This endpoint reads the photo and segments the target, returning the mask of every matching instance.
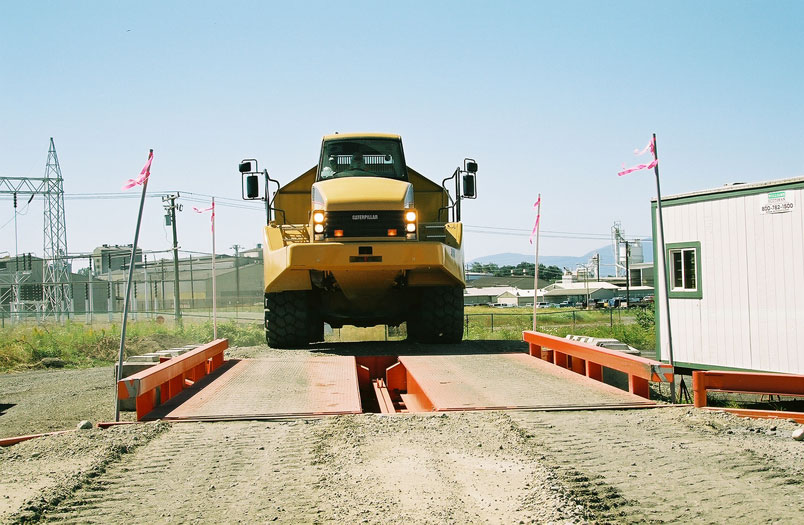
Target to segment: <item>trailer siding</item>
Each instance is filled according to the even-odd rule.
[[[697,277],[701,298],[678,298],[670,296],[674,361],[709,368],[729,368],[804,374],[804,233],[804,179],[797,179],[783,187],[788,199],[795,204],[793,211],[785,213],[760,213],[761,207],[768,202],[768,193],[779,190],[773,183],[754,186],[748,190],[663,199],[664,225],[667,244],[700,242],[700,273]],[[667,272],[657,271],[657,317],[662,361],[669,361],[666,314],[663,310]],[[653,202],[653,222],[657,224],[657,209]]]

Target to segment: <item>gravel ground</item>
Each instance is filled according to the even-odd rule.
[[[390,416],[372,414],[279,422],[157,423],[87,430],[32,440],[0,450],[0,521],[12,523],[41,521],[92,522],[130,522],[441,523],[624,523],[665,522],[716,523],[797,522],[804,510],[804,443],[789,438],[797,424],[780,420],[752,420],[682,407],[624,411],[533,412],[476,412]],[[15,404],[0,416],[0,436],[76,427],[80,419],[111,419],[111,372],[110,368],[66,371],[41,371],[0,376],[0,404]],[[315,354],[377,354],[414,353],[417,347],[398,343],[360,343],[314,348]],[[287,355],[265,347],[230,350],[234,358]],[[456,353],[481,352],[488,341],[452,347]],[[512,351],[511,342],[491,342],[492,351]]]

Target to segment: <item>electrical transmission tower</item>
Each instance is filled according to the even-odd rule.
[[[64,206],[63,180],[53,139],[51,136],[45,173],[45,179],[52,182],[52,191],[45,193],[44,214],[44,253],[43,276],[43,298],[49,309],[58,319],[61,315],[72,313],[73,307],[71,288],[69,282],[70,273],[67,256],[66,224]]]
[[[44,195],[44,218],[43,223],[44,239],[42,288],[43,292],[44,315],[58,320],[62,316],[73,312],[72,290],[69,281],[70,274],[67,256],[66,224],[64,206],[63,181],[53,138],[50,138],[50,142],[44,178],[0,177],[0,194],[23,195]]]

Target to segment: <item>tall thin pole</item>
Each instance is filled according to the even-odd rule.
[[[630,246],[629,241],[625,240],[624,242],[626,251],[626,287],[626,307],[630,307]]]
[[[536,331],[537,327],[537,315],[538,293],[539,262],[539,245],[540,213],[541,203],[540,194],[539,192],[537,200],[538,204],[537,209],[536,239],[534,252],[535,256],[534,288],[533,317],[533,331]]]
[[[194,296],[194,282],[192,256],[192,254],[189,254],[189,263],[190,283],[191,295],[190,299],[191,303],[191,309],[195,309]]]
[[[240,245],[236,244],[233,247],[235,251],[235,263],[236,285],[236,291],[235,308],[236,316],[237,318],[239,299],[240,301],[240,294],[239,257],[239,253]]]
[[[90,326],[93,322],[94,308],[93,278],[93,272],[92,257],[89,257],[88,274],[88,292],[89,296],[88,300],[89,308],[89,322]]]
[[[147,318],[152,318],[152,307],[150,299],[150,283],[148,279],[147,266],[148,266],[147,255],[148,254],[144,254],[144,261],[143,265],[144,277],[145,293],[145,312]]]
[[[179,194],[169,196],[170,202],[170,210],[172,226],[173,242],[173,256],[174,278],[174,320],[181,325],[180,292],[179,272],[178,251],[176,216],[176,205],[175,201]]]
[[[16,191],[13,195],[14,219],[15,244],[15,256],[18,256],[19,252],[18,247],[18,238],[17,215],[17,194]]]
[[[217,339],[217,312],[216,303],[217,305],[216,296],[216,281],[215,260],[216,256],[215,235],[215,201],[213,196],[212,201],[212,245],[212,288],[213,328],[213,339]]]
[[[135,232],[134,240],[131,251],[128,275],[124,300],[124,305],[118,361],[117,374],[117,383],[122,379],[122,370],[126,330],[127,326],[127,317],[129,305],[131,285],[133,277],[136,251],[140,229],[148,181],[147,176],[142,183],[142,192]],[[119,421],[120,411],[117,396],[117,388],[115,388],[115,421]],[[153,153],[153,149],[150,150],[149,159]]]
[[[670,290],[667,274],[665,239],[663,224],[663,218],[661,200],[660,181],[658,163],[656,163],[654,169],[656,182],[658,221],[661,240],[660,260],[661,264],[660,268],[661,274],[665,284],[664,289],[665,306],[667,322],[668,349],[669,365],[674,368],[674,361],[670,314],[669,291]],[[676,398],[675,393],[675,378],[670,382],[671,398],[671,402],[675,403]],[[656,138],[656,133],[653,134],[654,154],[654,160],[658,160],[658,150]],[[661,348],[659,348],[659,354],[661,354]]]

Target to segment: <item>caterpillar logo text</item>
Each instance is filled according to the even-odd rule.
[[[355,214],[357,215],[352,215],[352,220],[358,221],[359,220],[377,220],[379,215],[375,214]]]

